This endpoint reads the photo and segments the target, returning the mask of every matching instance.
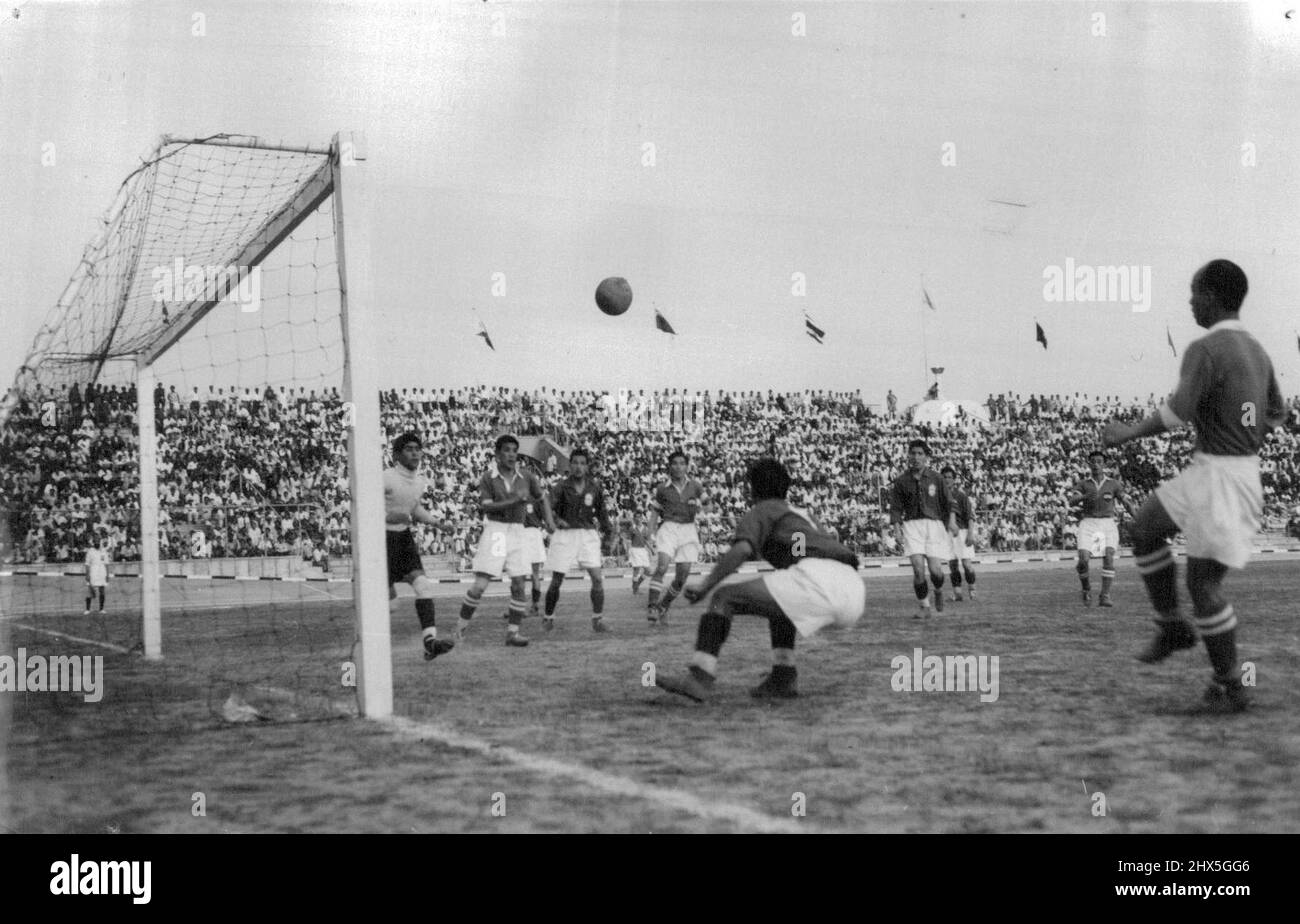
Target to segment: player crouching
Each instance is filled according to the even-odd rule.
[[[693,604],[713,592],[708,610],[700,619],[694,656],[686,674],[656,677],[656,686],[699,702],[709,698],[714,688],[718,657],[735,615],[750,614],[769,620],[774,666],[762,683],[749,691],[755,698],[780,699],[797,697],[797,675],[794,653],[797,632],[807,637],[829,625],[849,627],[861,618],[865,604],[865,591],[855,554],[835,540],[807,513],[790,505],[786,499],[791,478],[784,464],[766,457],[751,464],[747,474],[753,506],[738,523],[730,549],[705,578],[687,585],[683,595]],[[762,557],[778,571],[718,586],[745,561]]]

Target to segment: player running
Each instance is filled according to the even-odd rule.
[[[1071,507],[1082,507],[1082,517],[1078,525],[1077,559],[1076,569],[1081,585],[1081,600],[1086,607],[1091,604],[1091,588],[1089,570],[1090,559],[1094,556],[1102,557],[1102,587],[1098,602],[1099,607],[1113,607],[1110,592],[1115,575],[1114,564],[1119,538],[1115,517],[1115,505],[1118,501],[1132,517],[1136,512],[1119,481],[1105,474],[1105,455],[1101,450],[1095,449],[1088,454],[1090,477],[1079,481],[1066,499]]]
[[[941,476],[929,467],[929,449],[926,440],[916,439],[908,444],[908,469],[892,483],[890,518],[896,529],[896,536],[904,555],[910,559],[914,577],[914,592],[919,605],[914,619],[929,618],[931,607],[926,580],[926,563],[934,590],[934,611],[943,612],[944,565],[950,555],[952,544],[950,537],[958,536],[953,498]]]
[[[1193,423],[1197,434],[1192,461],[1181,474],[1159,486],[1144,503],[1134,523],[1135,556],[1157,616],[1158,634],[1138,659],[1152,664],[1196,643],[1196,631],[1183,615],[1177,598],[1176,565],[1168,539],[1181,530],[1186,540],[1188,589],[1197,625],[1215,673],[1205,696],[1205,709],[1214,712],[1241,712],[1249,703],[1237,659],[1235,610],[1220,592],[1228,568],[1243,568],[1252,552],[1252,541],[1261,524],[1263,501],[1258,452],[1268,432],[1285,422],[1286,412],[1271,360],[1257,340],[1240,325],[1239,310],[1249,287],[1244,272],[1228,260],[1214,260],[1197,271],[1192,280],[1190,304],[1196,323],[1209,332],[1189,345],[1183,357],[1177,388],[1155,413],[1133,426],[1114,420],[1104,428],[1103,444],[1114,446]]]
[[[391,445],[395,464],[383,472],[386,518],[386,536],[389,596],[390,600],[397,597],[395,583],[409,583],[416,594],[415,607],[420,626],[426,660],[431,660],[452,650],[454,641],[438,638],[435,624],[434,583],[424,574],[422,561],[410,525],[413,520],[433,526],[445,532],[454,532],[454,528],[439,521],[422,505],[422,499],[431,482],[417,472],[423,456],[422,440],[414,433],[408,432],[397,437]]]
[[[98,613],[104,613],[106,588],[109,580],[108,569],[110,558],[108,551],[109,543],[107,539],[101,539],[98,545],[93,544],[87,549],[84,560],[86,584],[85,606],[83,615],[90,615],[93,600],[98,596]]]
[[[479,485],[480,505],[485,517],[483,528],[472,564],[475,580],[462,601],[457,636],[462,640],[488,584],[505,570],[510,580],[510,596],[506,645],[510,647],[526,647],[530,641],[518,631],[527,607],[524,590],[530,570],[524,545],[524,522],[528,513],[540,505],[547,530],[555,529],[548,498],[537,477],[517,463],[519,442],[513,435],[503,434],[494,444],[495,461],[481,477]]]
[[[953,588],[952,601],[962,601],[962,582],[964,574],[969,600],[976,600],[975,585],[976,581],[973,509],[969,496],[957,485],[955,468],[947,464],[940,470],[945,485],[952,497],[957,531],[951,542],[952,549],[949,567]]]
[[[687,476],[688,457],[678,449],[669,455],[669,480],[657,486],[652,495],[648,520],[648,531],[653,534],[657,555],[657,564],[650,583],[647,615],[650,624],[667,625],[667,613],[672,601],[682,590],[689,577],[692,565],[699,560],[700,542],[695,522],[697,513],[709,503],[699,482]],[[673,582],[665,590],[662,580],[670,564],[676,566]]]
[[[767,457],[748,466],[748,486],[753,505],[738,523],[730,549],[705,578],[691,583],[683,593],[692,604],[713,592],[707,610],[700,618],[695,651],[687,673],[675,676],[656,675],[656,686],[699,702],[709,699],[715,684],[718,657],[735,615],[748,614],[768,619],[773,659],[772,671],[749,694],[759,699],[785,699],[797,697],[796,633],[809,637],[826,626],[852,627],[864,613],[865,591],[856,554],[831,538],[810,514],[786,502],[791,477],[783,464]],[[759,557],[775,567],[775,572],[723,583],[743,562]]]
[[[607,510],[604,490],[598,479],[588,474],[589,454],[585,449],[575,449],[570,455],[568,476],[552,488],[551,507],[557,529],[552,539],[546,566],[553,576],[546,593],[543,627],[548,632],[554,628],[554,613],[566,572],[576,565],[586,570],[591,581],[590,596],[593,611],[592,630],[600,634],[608,630],[603,621],[604,590],[602,566],[602,534],[611,535],[611,525]]]

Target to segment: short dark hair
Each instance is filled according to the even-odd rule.
[[[774,458],[765,457],[757,460],[749,466],[747,476],[754,499],[758,501],[769,499],[786,499],[791,481],[788,471],[782,463]]]
[[[1198,273],[1202,286],[1212,291],[1220,305],[1225,311],[1238,312],[1248,290],[1247,278],[1243,270],[1234,263],[1225,259],[1216,259],[1205,265]]]
[[[584,448],[579,447],[571,451],[569,457],[570,464],[574,459],[576,457],[581,456],[589,465],[591,460],[589,452]]]
[[[909,452],[915,448],[920,448],[928,457],[930,454],[930,450],[927,442],[923,439],[914,439],[909,442],[908,447]]]
[[[940,475],[946,475],[951,474],[955,477],[957,473],[954,468],[950,465],[945,465],[941,470]]]
[[[1093,448],[1088,454],[1087,458],[1090,462],[1095,457],[1100,457],[1104,462],[1106,458],[1105,452],[1100,449]]]
[[[680,457],[685,462],[689,462],[688,456],[682,450],[675,450],[668,456],[668,462],[670,466],[674,459]]]
[[[392,444],[392,451],[394,456],[400,454],[409,444],[414,443],[421,446],[423,445],[421,438],[415,432],[406,432],[397,437]]]
[[[494,448],[494,452],[500,452],[503,447],[508,444],[513,444],[517,451],[520,445],[518,440],[514,435],[506,433],[499,436],[495,442]]]

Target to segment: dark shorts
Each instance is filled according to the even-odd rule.
[[[388,571],[388,584],[403,583],[410,572],[423,569],[422,560],[415,543],[414,536],[408,528],[400,532],[386,531]]]

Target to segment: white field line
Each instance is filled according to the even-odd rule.
[[[533,754],[510,747],[497,745],[441,725],[397,717],[381,720],[400,738],[417,741],[431,741],[513,764],[534,773],[576,781],[586,786],[609,794],[634,798],[653,803],[707,820],[726,822],[748,832],[769,833],[816,833],[816,828],[807,822],[770,816],[743,806],[702,798],[684,791],[650,785],[582,765]]]

